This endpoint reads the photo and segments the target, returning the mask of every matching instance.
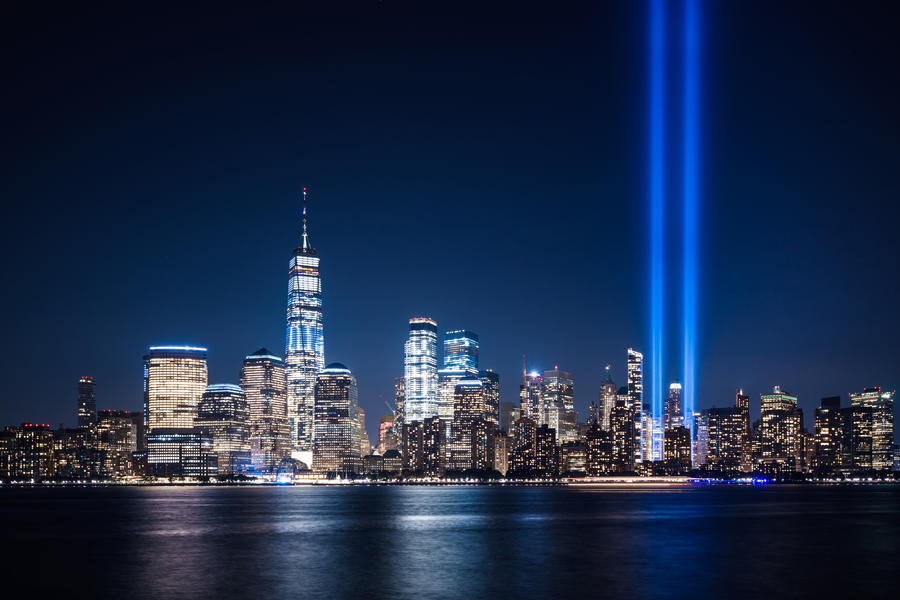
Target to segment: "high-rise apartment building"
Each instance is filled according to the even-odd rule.
[[[290,456],[292,447],[290,423],[287,414],[287,387],[284,362],[280,357],[273,355],[264,347],[256,352],[244,358],[240,376],[240,386],[246,396],[250,412],[250,435],[251,463],[254,470],[271,473],[275,472],[282,461]]]
[[[605,370],[604,380],[601,384],[599,395],[598,410],[598,422],[601,428],[607,431],[611,429],[610,420],[610,416],[617,400],[617,388],[611,377],[611,365],[606,365]]]
[[[500,380],[499,373],[489,369],[478,371],[478,379],[481,381],[484,394],[485,414],[485,419],[492,429],[500,429]]]
[[[680,383],[675,382],[670,384],[667,396],[664,405],[664,429],[667,430],[677,427],[684,426],[684,414],[682,398],[682,387]]]
[[[322,284],[317,251],[310,245],[307,232],[306,201],[307,193],[305,187],[303,191],[304,202],[302,220],[301,244],[293,252],[289,264],[289,282],[286,318],[285,371],[287,390],[287,412],[289,421],[293,456],[307,464],[311,463],[313,450],[315,390],[316,376],[324,367],[323,302]]]
[[[405,378],[403,376],[394,378],[394,431],[398,439],[398,444],[402,431],[402,427],[405,421]]]
[[[628,406],[631,410],[634,421],[634,439],[633,443],[634,463],[641,463],[647,453],[644,449],[644,442],[651,438],[647,429],[652,423],[649,418],[645,418],[645,414],[649,412],[644,405],[643,384],[643,354],[631,348],[627,348],[627,388]]]
[[[95,421],[96,415],[95,382],[93,377],[89,376],[81,376],[78,381],[77,392],[78,397],[77,406],[77,419],[79,427],[88,427]]]
[[[250,441],[251,423],[251,410],[243,389],[235,384],[214,384],[208,386],[202,396],[198,409],[196,424],[200,431],[204,454],[215,457],[216,472],[218,476],[243,474],[249,470],[251,463],[251,445]]]
[[[356,379],[348,368],[340,363],[331,363],[317,375],[315,387],[315,408],[312,469],[318,472],[347,474],[360,472],[361,467],[360,454],[360,425],[358,413],[358,395]]]
[[[404,410],[404,423],[423,422],[425,419],[439,414],[438,400],[437,349],[437,324],[434,320],[424,317],[414,317],[409,320],[409,336],[404,347],[404,395],[405,399]]]
[[[617,400],[613,408],[610,418],[612,445],[611,471],[619,473],[626,472],[631,472],[635,470],[635,426],[634,411],[627,400]]]

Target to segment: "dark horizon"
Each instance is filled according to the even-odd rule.
[[[151,344],[193,344],[209,348],[209,383],[236,382],[242,358],[263,346],[283,357],[288,258],[299,241],[300,188],[310,188],[309,232],[322,260],[326,363],[342,362],[356,374],[370,437],[392,396],[410,316],[431,316],[442,331],[464,328],[480,334],[481,366],[500,372],[502,401],[517,401],[523,353],[531,371],[559,367],[575,374],[577,407],[583,420],[609,362],[617,384],[624,385],[626,347],[649,353],[646,191],[646,8],[643,3],[573,4],[549,13],[545,6],[455,4],[428,7],[404,2],[358,2],[342,9],[270,6],[254,11],[115,7],[6,10],[4,174],[7,272],[2,368],[8,394],[0,406],[0,426],[24,421],[74,424],[77,377],[91,374],[97,381],[97,408],[141,408],[141,358]],[[760,395],[776,384],[799,396],[807,428],[820,398],[899,385],[900,255],[887,227],[898,220],[900,65],[892,11],[887,7],[818,3],[809,8],[768,3],[704,4],[700,302],[697,407],[726,406],[743,387],[757,416]],[[669,327],[665,382],[680,380],[680,328]],[[669,273],[678,280],[678,222],[673,220]],[[680,291],[666,299],[670,325],[678,322]]]

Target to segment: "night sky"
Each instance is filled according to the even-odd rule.
[[[483,5],[463,2],[398,2],[387,0],[311,9],[256,3],[243,9],[108,5],[2,9],[3,249],[4,254],[1,425],[26,421],[74,424],[77,376],[96,376],[98,408],[140,409],[142,356],[149,344],[189,343],[209,347],[210,382],[237,382],[242,357],[263,346],[283,356],[288,259],[299,242],[300,188],[310,186],[310,238],[323,260],[326,362],[341,361],[355,372],[372,437],[401,366],[409,316],[431,315],[442,330],[469,328],[481,336],[481,367],[500,371],[503,401],[516,400],[523,352],[531,370],[558,367],[574,372],[579,411],[596,398],[604,364],[612,363],[615,382],[623,385],[626,347],[648,350],[646,8],[642,2]],[[900,254],[897,231],[900,214],[900,35],[888,3],[708,2],[704,3],[701,240],[698,407],[726,406],[742,386],[758,414],[759,394],[777,384],[799,395],[808,428],[820,397],[900,384]],[[676,143],[670,149],[671,195],[667,381],[681,378],[678,159]],[[670,135],[679,140],[678,21],[670,23]]]

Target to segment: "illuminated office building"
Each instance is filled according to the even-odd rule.
[[[619,473],[635,471],[635,453],[634,449],[635,439],[635,425],[634,412],[625,400],[617,400],[610,416],[612,448],[611,471]]]
[[[250,412],[250,443],[252,469],[265,472],[275,472],[282,461],[290,456],[292,447],[290,423],[287,414],[287,387],[284,363],[281,358],[273,355],[264,347],[256,352],[244,358],[240,376],[240,386],[245,393]]]
[[[394,431],[399,440],[402,431],[402,427],[405,421],[405,379],[403,376],[394,378]]]
[[[101,453],[102,459],[101,471],[104,476],[111,477],[132,475],[132,453],[136,451],[138,446],[138,435],[139,423],[132,412],[117,410],[102,410],[97,413],[96,424],[94,430],[94,444]]]
[[[610,422],[610,416],[617,400],[617,388],[611,377],[611,365],[606,365],[604,380],[601,386],[599,394],[598,413],[598,422],[601,428],[607,431],[611,429]]]
[[[704,410],[708,431],[707,454],[707,464],[715,470],[730,471],[742,470],[744,431],[744,423],[742,411],[737,407],[729,407],[727,408],[713,408]]]
[[[454,367],[469,373],[477,373],[479,369],[479,336],[473,332],[465,330],[447,331],[443,342],[444,354],[444,367]]]
[[[250,441],[251,421],[251,411],[244,390],[235,384],[214,384],[208,386],[202,396],[199,406],[196,424],[200,431],[205,453],[215,457],[216,475],[237,475],[249,470],[251,463],[251,445]]]
[[[493,469],[499,472],[502,476],[506,475],[509,469],[509,459],[511,438],[501,433],[493,435]]]
[[[526,416],[521,416],[512,425],[512,449],[510,453],[510,469],[519,476],[531,474],[535,468],[535,435],[537,427],[534,421]]]
[[[285,371],[287,390],[287,413],[289,421],[293,456],[309,465],[312,458],[314,427],[314,411],[316,376],[324,367],[323,302],[322,284],[317,251],[309,244],[306,217],[306,191],[304,187],[304,200],[301,245],[294,249],[289,265],[289,283],[286,322]]]
[[[691,457],[692,448],[691,437],[691,430],[683,426],[679,426],[665,430],[664,435],[664,446],[663,457],[665,472],[673,475],[688,473],[692,468]]]
[[[572,374],[561,370],[556,367],[552,370],[544,371],[543,378],[542,411],[540,422],[555,430],[558,441],[575,441],[577,437],[577,414],[574,409],[574,379]]]
[[[566,476],[575,476],[578,474],[586,474],[586,469],[587,451],[585,442],[581,440],[560,443],[558,447],[559,474]]]
[[[664,429],[667,430],[677,427],[684,426],[684,415],[682,397],[682,387],[680,383],[675,382],[670,384],[668,394],[665,401],[664,408]]]
[[[450,453],[450,467],[456,470],[483,469],[490,468],[489,454],[492,450],[489,446],[489,427],[484,417],[485,413],[484,391],[482,382],[478,379],[463,379],[456,384],[453,424],[451,432]]]
[[[206,348],[179,346],[158,346],[149,348],[149,353],[144,356],[144,391],[148,430],[151,434],[157,428],[189,429],[193,427],[197,408],[201,397],[207,386]]]
[[[872,408],[864,406],[851,406],[841,410],[842,418],[842,472],[851,473],[862,473],[873,469],[872,436],[874,419]]]
[[[95,382],[93,377],[89,376],[83,376],[79,378],[77,389],[78,400],[77,407],[77,419],[79,427],[88,427],[94,422],[96,415]]]
[[[175,476],[193,477],[208,474],[207,465],[201,457],[200,439],[199,432],[194,429],[198,405],[207,385],[206,349],[199,347],[177,346],[157,346],[149,348],[149,353],[144,356],[144,402],[146,413],[147,433],[146,437],[148,466],[151,475],[162,477]]]
[[[585,472],[587,476],[592,477],[603,475],[611,472],[613,457],[613,449],[612,434],[609,430],[602,428],[598,422],[591,424],[586,434],[585,443]]]
[[[814,420],[814,435],[815,455],[814,472],[819,475],[830,475],[841,471],[842,461],[843,416],[841,412],[839,396],[822,398],[820,407],[815,409]]]
[[[765,472],[776,474],[782,472],[800,471],[802,464],[802,442],[801,438],[802,414],[797,405],[797,397],[781,390],[779,386],[775,386],[771,394],[761,394],[760,447],[761,452],[760,467]]]
[[[871,439],[872,451],[872,463],[871,468],[876,471],[890,471],[893,467],[894,425],[894,391],[884,391],[879,387],[865,388],[862,393],[850,393],[850,406],[870,409],[872,413]]]
[[[365,423],[365,412],[362,407],[358,407],[358,415],[360,434],[360,447],[359,451],[361,457],[365,457],[371,453],[371,446]]]
[[[537,372],[533,372],[524,376],[524,381],[520,388],[520,415],[527,417],[535,421],[538,425],[543,423],[543,408],[544,404],[543,399],[543,379]]]
[[[422,457],[421,461],[423,474],[430,477],[442,477],[445,471],[448,453],[446,431],[443,421],[438,417],[432,417],[425,420],[421,429],[422,433]]]
[[[735,400],[735,406],[741,411],[742,427],[742,446],[741,469],[745,472],[751,472],[753,467],[752,442],[752,434],[750,416],[750,396],[744,394],[742,389],[737,389]]]
[[[693,413],[693,423],[690,430],[692,439],[691,461],[694,468],[698,468],[707,463],[708,450],[709,446],[709,437],[708,416],[705,411]]]
[[[315,387],[315,426],[312,469],[321,473],[333,472],[343,474],[355,473],[360,471],[360,426],[358,412],[357,382],[349,369],[340,363],[331,363],[317,375]]]
[[[489,369],[478,371],[478,379],[481,381],[484,394],[485,414],[485,419],[493,429],[500,429],[500,382],[499,373]]]
[[[422,317],[416,317],[409,320],[409,337],[405,343],[404,372],[404,392],[404,423],[423,422],[425,419],[439,414],[438,400],[437,349],[437,324],[433,319]],[[450,417],[452,421],[452,408]]]
[[[452,366],[442,368],[437,371],[438,375],[438,386],[437,390],[438,406],[438,415],[444,422],[448,437],[451,435],[451,426],[453,421],[454,411],[455,391],[457,385],[460,381],[474,377],[475,373],[466,371],[456,366]]]
[[[644,418],[645,408],[643,390],[643,354],[631,348],[627,348],[627,387],[628,407],[632,410],[634,422],[634,437],[633,447],[635,463],[641,463],[644,457],[644,441],[650,439],[648,428],[650,420]]]

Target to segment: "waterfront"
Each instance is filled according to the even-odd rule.
[[[657,487],[650,488],[338,486],[146,487],[24,488],[0,490],[0,518],[9,555],[4,568],[36,591],[108,597],[150,598],[167,597],[435,598],[604,596],[611,597],[691,597],[828,596],[841,589],[859,597],[893,597],[900,555],[900,490],[894,486],[844,487],[779,486]]]

